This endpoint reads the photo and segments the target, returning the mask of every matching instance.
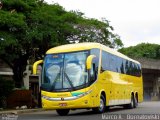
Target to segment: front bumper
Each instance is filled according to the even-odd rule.
[[[85,108],[89,108],[93,107],[93,103],[92,96],[89,94],[86,95],[76,99],[68,99],[64,98],[55,100],[57,99],[47,99],[44,97],[42,97],[42,107],[45,109],[70,109]]]

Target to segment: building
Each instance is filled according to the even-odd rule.
[[[142,69],[143,79],[144,95],[144,100],[160,100],[160,60],[139,58],[140,59],[135,59],[138,61],[142,64]]]

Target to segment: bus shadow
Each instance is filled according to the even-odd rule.
[[[93,112],[91,109],[89,110],[86,111],[86,110],[78,112],[78,111],[75,113],[71,113],[67,116],[73,116],[82,115],[86,116],[84,115],[95,115],[96,114],[97,116],[98,113]],[[121,107],[117,106],[119,107],[115,106],[117,107],[112,107],[106,110],[104,113],[111,114],[115,112],[127,110],[128,109],[126,109],[122,107]],[[100,114],[99,113],[99,115],[100,115]]]

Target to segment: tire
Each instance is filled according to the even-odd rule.
[[[135,100],[133,95],[131,95],[131,103],[125,105],[122,107],[129,109],[133,109],[135,105]]]
[[[134,107],[135,109],[138,105],[138,102],[137,97],[134,97]]]
[[[106,108],[106,101],[104,96],[102,95],[101,94],[100,101],[100,106],[92,109],[94,111],[92,112],[99,113],[104,113]]]
[[[68,109],[58,109],[55,111],[59,114],[57,115],[64,116],[68,115],[68,114],[70,110]]]

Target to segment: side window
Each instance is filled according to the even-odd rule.
[[[141,67],[138,63],[137,66],[137,72],[136,76],[140,77],[141,75]]]
[[[123,73],[124,72],[123,68],[124,70],[122,58],[116,56],[116,71],[119,73]]]
[[[125,73],[129,75],[129,61],[127,59],[125,62]]]
[[[121,72],[122,74],[126,74],[125,69],[125,59],[122,59],[121,57],[122,62],[121,63],[121,67],[120,65]]]
[[[116,67],[116,56],[109,54],[110,58],[109,56],[110,60],[109,58],[109,70],[114,71],[112,72],[117,72]]]
[[[101,71],[108,70],[109,70],[109,54],[107,52],[103,51],[102,52],[102,62]]]
[[[107,70],[120,73],[134,76],[139,76],[137,77],[141,76],[141,68],[140,64],[137,64],[133,62],[122,58],[115,55],[113,55],[104,51],[102,51],[102,60],[101,71]]]
[[[135,63],[133,65],[133,70],[131,71],[133,71],[132,75],[134,76],[138,76],[136,75],[137,73],[137,67]]]
[[[99,63],[99,58],[100,50],[98,49],[91,49],[90,53],[91,55],[95,55],[97,57],[93,59],[93,62],[92,62],[95,68],[96,76],[95,78],[97,78],[98,69]]]
[[[130,61],[126,60],[123,59],[124,67],[124,74],[135,76],[140,77],[141,75],[141,68],[140,64],[137,64]]]
[[[129,63],[129,75],[133,75],[134,74],[133,71],[133,64],[130,60]]]
[[[121,73],[125,73],[125,69],[124,66],[125,68],[124,60],[121,58],[117,56],[111,54],[104,51],[102,51],[102,64],[101,71],[105,70],[109,70],[115,72]]]
[[[94,55],[97,57],[93,59],[93,64],[94,62],[97,68],[99,64],[99,58],[100,50],[98,49],[91,49],[91,53],[89,54]]]

